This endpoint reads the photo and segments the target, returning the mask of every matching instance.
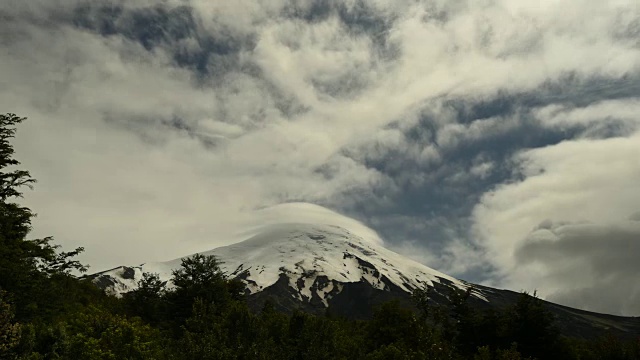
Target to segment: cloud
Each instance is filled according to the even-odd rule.
[[[611,223],[633,214],[635,166],[640,60],[637,5],[632,1],[544,1],[532,6],[516,0],[460,1],[323,1],[215,2],[200,0],[11,1],[2,7],[0,54],[0,109],[29,117],[16,138],[17,157],[41,182],[23,201],[41,215],[34,223],[34,235],[54,235],[64,247],[86,246],[84,257],[96,270],[115,265],[168,259],[236,241],[237,229],[247,224],[254,210],[285,202],[310,202],[327,206],[376,228],[387,245],[471,280],[513,286],[523,283],[539,288],[540,277],[513,270],[517,253],[531,230],[543,220]],[[613,211],[605,211],[592,204],[605,204]]]
[[[579,223],[557,224],[549,224],[543,228],[533,231],[522,246],[516,252],[516,258],[524,267],[533,266],[544,268],[545,274],[542,278],[547,290],[549,300],[599,312],[633,315],[640,312],[640,289],[634,276],[640,269],[635,255],[640,249],[640,223],[636,221],[620,221],[607,224]]]
[[[362,238],[366,241],[370,241],[377,244],[382,244],[382,240],[376,232],[360,222],[351,218],[317,205],[306,203],[285,203],[258,210],[252,214],[248,227],[251,231],[277,224],[295,223],[310,224],[323,224],[343,227],[345,229]]]
[[[611,299],[598,300],[592,296],[581,301],[579,294],[599,291],[604,281],[610,281],[622,290],[627,287],[633,292],[633,285],[624,285],[623,279],[636,261],[625,254],[637,243],[637,223],[615,225],[637,212],[640,190],[640,164],[637,160],[640,153],[640,132],[626,138],[588,139],[569,141],[552,146],[522,152],[518,157],[524,180],[503,185],[484,195],[474,210],[475,234],[481,243],[488,251],[487,256],[496,265],[503,283],[529,290],[537,288],[542,295],[571,305],[618,313],[633,314],[637,309],[630,304],[637,299],[635,293],[629,293],[615,305]],[[552,218],[551,225],[557,221],[569,222],[564,226],[538,225]]]
[[[294,120],[278,105],[280,93],[297,93],[296,102],[305,102],[292,80],[299,74],[288,74],[281,84],[240,72],[225,74],[223,87],[217,84],[200,85],[189,69],[175,66],[170,47],[156,46],[150,50],[131,36],[116,34],[107,36],[64,24],[54,24],[51,31],[29,21],[10,27],[16,38],[4,47],[3,79],[12,87],[2,93],[3,104],[12,104],[11,110],[31,118],[20,131],[16,146],[24,164],[41,181],[37,191],[28,195],[24,202],[39,212],[35,235],[53,234],[67,247],[84,245],[87,249],[87,258],[95,267],[168,258],[229,243],[252,209],[294,199],[316,199],[329,197],[340,189],[352,189],[375,180],[377,175],[357,164],[335,160],[340,176],[327,183],[315,170],[332,156],[346,138],[334,140],[318,120],[328,116],[320,114]],[[337,55],[337,69],[351,52],[352,38],[341,38],[338,24],[324,23],[310,31],[320,36],[318,51],[331,42],[339,48],[326,53]],[[316,98],[311,81],[303,77],[302,86],[311,90],[311,98]],[[266,56],[257,49],[252,62],[259,65]],[[303,40],[313,42],[300,45],[304,52],[314,48],[314,39]],[[278,64],[262,63],[271,73]],[[312,66],[299,71],[322,72]],[[332,57],[316,66],[331,65]],[[272,50],[285,40],[278,38]],[[339,134],[348,130],[335,126]],[[282,23],[279,32],[288,28]],[[334,122],[347,116],[342,113]],[[22,37],[30,41],[16,41]]]
[[[608,137],[612,133],[621,135],[632,133],[638,130],[638,125],[640,118],[637,114],[640,109],[640,99],[636,98],[625,99],[605,100],[592,103],[582,107],[578,107],[554,104],[536,110],[536,116],[541,119],[544,126],[563,129],[575,128],[577,127],[585,129],[584,134],[588,136],[597,137]]]

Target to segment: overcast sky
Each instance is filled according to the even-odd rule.
[[[16,156],[38,181],[35,191],[26,194],[23,202],[38,213],[32,236],[52,235],[65,248],[86,247],[82,258],[96,271],[119,265],[170,259],[234,242],[254,210],[287,202],[311,202],[357,219],[378,232],[387,247],[451,275],[475,282],[517,290],[535,290],[546,299],[590,310],[640,316],[640,44],[640,5],[639,1],[547,0],[530,2],[519,0],[317,0],[224,1],[198,0],[3,0],[0,4],[0,111],[28,117],[15,139]]]

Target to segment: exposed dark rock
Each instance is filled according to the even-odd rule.
[[[96,277],[93,281],[95,285],[101,289],[106,289],[111,287],[115,285],[116,281],[110,276],[106,275],[102,276],[100,276]]]
[[[128,267],[124,266],[123,269],[122,278],[125,279],[134,279],[135,277],[135,269]]]
[[[322,240],[326,238],[326,236],[325,235],[313,234],[308,234],[308,237],[313,240]]]

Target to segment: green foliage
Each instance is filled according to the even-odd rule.
[[[625,341],[610,335],[592,341],[584,342],[574,339],[569,340],[572,350],[575,359],[586,360],[631,360],[640,359],[640,337],[630,341]]]
[[[400,344],[404,347],[408,344],[414,344],[416,341],[416,335],[418,335],[418,323],[413,312],[409,309],[403,307],[396,301],[383,304],[375,310],[373,317],[367,324],[367,337],[370,343],[369,348],[374,348],[383,345]]]
[[[26,320],[44,311],[51,313],[60,303],[51,298],[55,282],[74,271],[84,272],[87,268],[72,258],[84,250],[80,248],[70,252],[58,252],[58,246],[53,244],[51,236],[41,239],[27,239],[34,214],[31,210],[9,200],[22,196],[21,187],[31,187],[35,181],[26,170],[16,169],[20,163],[13,158],[14,150],[9,140],[15,136],[15,126],[26,119],[9,113],[5,115],[0,114],[0,288],[13,293],[15,297],[16,315],[20,320]]]
[[[419,290],[414,293],[414,298],[421,314],[421,319],[440,331],[442,338],[450,340],[455,352],[464,358],[489,359],[568,359],[572,356],[566,342],[562,341],[553,316],[546,310],[542,301],[535,294],[532,296],[523,292],[513,305],[501,310],[491,309],[481,312],[469,304],[469,299],[473,289],[469,288],[465,291],[453,291],[449,296],[449,306],[429,306],[428,290]]]
[[[507,335],[510,341],[516,343],[521,353],[533,357],[543,359],[559,358],[562,352],[559,332],[555,326],[553,316],[544,307],[542,302],[534,292],[533,297],[524,291],[520,296],[515,305],[507,312],[506,317]]]
[[[236,281],[228,281],[220,269],[218,261],[214,256],[206,256],[199,254],[182,259],[180,268],[172,272],[172,280],[174,288],[167,296],[173,317],[183,320],[190,316],[196,299],[200,299],[215,311],[220,311],[226,307],[230,302],[240,299],[243,285]]]
[[[377,349],[369,353],[365,358],[367,360],[408,360],[412,358],[404,351],[396,346],[392,344],[390,345],[384,345]]]
[[[124,295],[123,300],[130,313],[141,317],[145,321],[157,325],[166,317],[167,303],[164,298],[166,294],[166,282],[160,280],[158,274],[144,273],[142,279],[138,282],[138,286],[136,290]]]
[[[0,114],[0,201],[4,202],[11,197],[19,197],[23,194],[19,191],[22,186],[26,186],[31,187],[35,180],[31,178],[29,172],[24,170],[14,169],[8,171],[7,167],[15,166],[20,164],[17,160],[13,158],[14,150],[9,140],[15,136],[16,129],[15,126],[26,119],[11,113],[7,114]]]
[[[79,311],[68,314],[60,321],[48,324],[41,323],[30,325],[27,335],[21,345],[19,353],[26,358],[95,359],[158,359],[164,357],[160,331],[144,323],[138,318],[128,318],[124,316],[115,314],[105,309],[89,306]]]
[[[69,319],[65,329],[68,335],[66,340],[67,344],[67,357],[73,359],[140,359],[161,358],[162,350],[159,331],[144,323],[138,318],[127,318],[96,307],[89,307]]]
[[[4,291],[0,290],[0,359],[7,357],[19,343],[21,335],[21,326],[14,321],[14,313],[12,308],[8,301],[8,294]]]

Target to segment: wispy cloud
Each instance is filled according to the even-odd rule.
[[[637,106],[640,87],[639,8],[635,1],[544,1],[533,4],[512,0],[466,1],[282,1],[257,2],[74,0],[11,1],[0,8],[0,111],[11,111],[30,118],[20,129],[16,145],[19,159],[41,182],[24,200],[40,214],[34,225],[36,234],[55,235],[64,246],[86,246],[85,258],[96,270],[114,265],[166,259],[228,243],[255,209],[293,200],[322,204],[362,220],[379,232],[389,246],[410,253],[436,267],[474,281],[485,281],[505,286],[525,284],[551,296],[565,280],[550,284],[547,293],[541,284],[557,269],[549,263],[538,273],[517,270],[518,255],[527,248],[530,231],[545,220],[607,222],[620,221],[632,213],[637,189]],[[623,309],[610,302],[605,306],[615,312]],[[562,301],[577,304],[569,295]]]

